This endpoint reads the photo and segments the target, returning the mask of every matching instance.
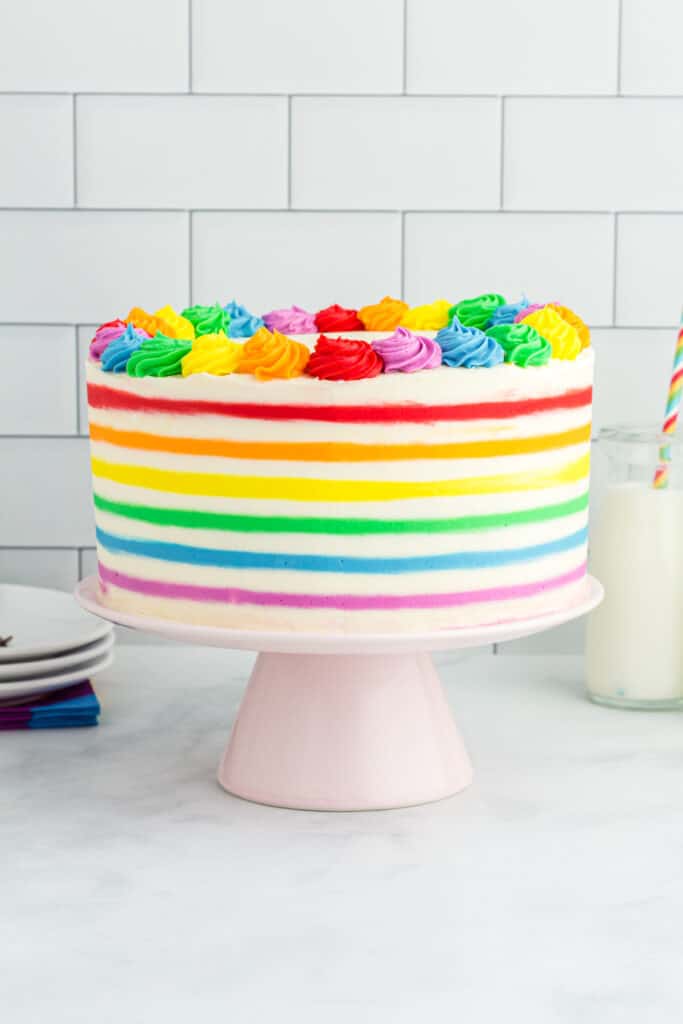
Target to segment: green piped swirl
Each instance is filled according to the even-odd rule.
[[[506,300],[503,296],[495,293],[488,293],[469,299],[463,300],[452,307],[448,312],[449,324],[456,316],[463,326],[479,328],[481,330],[485,329],[496,309],[505,304]]]
[[[546,365],[550,360],[552,353],[552,348],[549,342],[539,334],[537,330],[530,324],[518,323],[496,325],[488,329],[486,333],[498,342],[503,349],[505,361],[522,367],[537,367]]]
[[[182,316],[191,322],[198,337],[203,335],[224,332],[227,336],[231,316],[217,302],[213,306],[195,305],[182,311]]]
[[[133,377],[162,377],[180,375],[182,371],[182,359],[192,349],[192,342],[168,337],[158,332],[154,338],[144,340],[138,349],[131,356],[127,364],[127,373]]]

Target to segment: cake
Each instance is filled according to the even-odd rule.
[[[413,307],[390,297],[354,310],[336,304],[314,313],[296,305],[258,315],[233,302],[150,313],[138,307],[97,329],[87,359],[87,384],[101,603],[124,613],[241,629],[344,633],[426,631],[521,620],[572,605],[585,590],[593,356],[587,327],[576,313],[559,303],[508,302],[495,293],[455,302],[441,300]]]

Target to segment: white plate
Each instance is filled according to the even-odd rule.
[[[8,683],[28,678],[34,679],[47,673],[51,674],[72,669],[78,669],[82,663],[89,662],[107,652],[114,645],[114,637],[112,633],[93,643],[56,657],[10,663],[0,664],[0,700],[2,696],[3,687]]]
[[[6,647],[0,645],[0,663],[14,662],[58,655],[97,641],[108,635],[112,628],[109,624],[81,610],[70,595],[60,591],[16,585],[0,584],[0,637],[12,636],[12,642]]]
[[[54,673],[9,683],[4,683],[0,689],[0,707],[6,700],[13,702],[14,698],[27,695],[35,695],[63,688],[73,683],[92,678],[94,674],[108,668],[114,661],[113,650],[110,649],[103,654],[85,663],[77,668],[58,673]]]

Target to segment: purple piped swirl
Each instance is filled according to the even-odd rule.
[[[263,321],[270,332],[277,331],[284,334],[312,334],[317,332],[316,324],[314,315],[299,307],[294,305],[289,308],[275,310],[263,315]]]
[[[373,349],[380,355],[384,362],[384,372],[414,372],[425,369],[435,368],[441,365],[442,359],[442,350],[438,343],[433,339],[418,335],[403,327],[398,327],[394,333],[388,337],[371,342]]]
[[[103,324],[98,327],[90,343],[89,352],[90,357],[94,359],[100,359],[103,352],[110,343],[123,335],[126,330],[126,322],[118,319]]]

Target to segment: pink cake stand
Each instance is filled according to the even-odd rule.
[[[531,635],[586,614],[600,603],[604,592],[599,582],[589,576],[582,596],[572,607],[524,621],[429,633],[354,635],[254,632],[199,626],[114,611],[100,604],[97,577],[92,575],[77,586],[76,599],[88,611],[111,622],[195,644],[258,651],[258,656],[218,771],[218,781],[229,793],[255,802],[291,808],[340,811],[394,808],[424,803],[452,796],[472,782],[472,765],[451,713],[431,657],[426,652],[483,646]]]

